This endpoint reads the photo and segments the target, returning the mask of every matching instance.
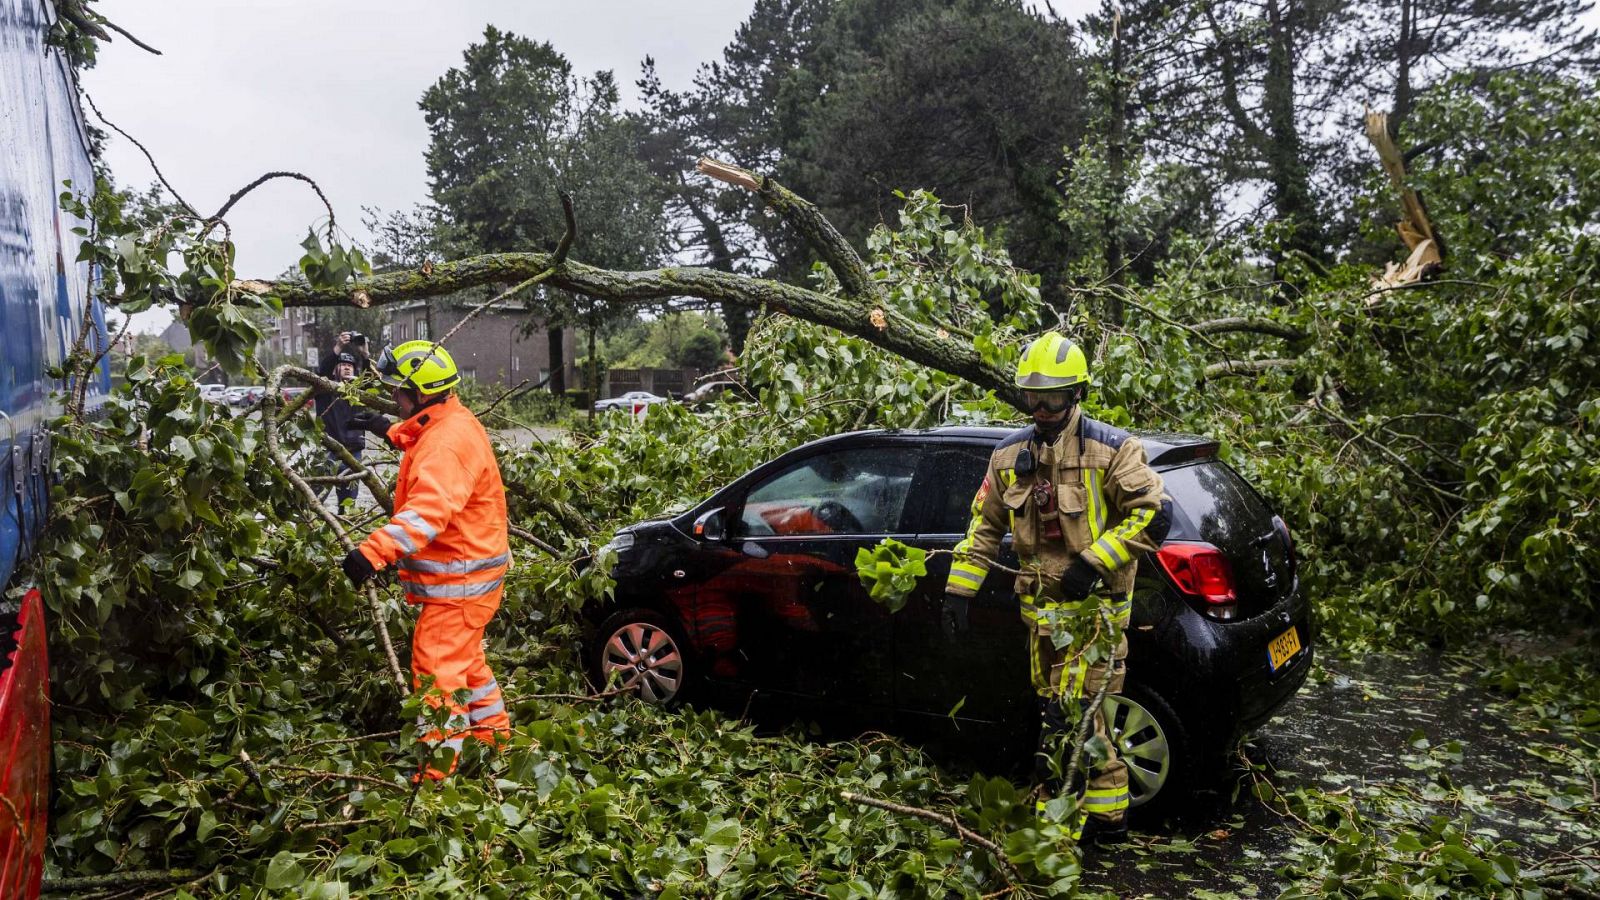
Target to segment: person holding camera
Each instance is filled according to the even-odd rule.
[[[319,391],[314,397],[315,408],[327,434],[342,445],[358,460],[363,456],[366,442],[366,431],[351,419],[357,414],[349,402],[332,391]],[[367,339],[361,332],[346,331],[339,334],[330,353],[324,354],[317,373],[327,379],[342,383],[352,381],[371,365],[367,352]],[[351,481],[337,485],[335,493],[340,505],[346,500],[354,500],[359,492],[359,482]],[[337,453],[329,450],[330,469],[337,474],[345,474],[351,471]]]

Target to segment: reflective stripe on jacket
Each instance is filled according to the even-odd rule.
[[[959,596],[975,596],[999,554],[1002,538],[1011,531],[1022,569],[1034,573],[1016,577],[1014,589],[1027,600],[1038,596],[1040,603],[1056,600],[1060,576],[1076,557],[1082,557],[1103,574],[1107,593],[1120,598],[1131,590],[1140,553],[1157,549],[1165,534],[1171,510],[1160,475],[1150,468],[1141,442],[1127,432],[1089,418],[1076,408],[1058,438],[1047,446],[1037,439],[1031,425],[1005,438],[994,450],[984,479],[974,499],[967,535],[957,546],[946,590]],[[1047,484],[1055,509],[1043,512],[1037,508],[1036,485]],[[1017,459],[1025,449],[1035,458],[1035,470],[1030,473],[1017,473]]]
[[[398,563],[398,575],[410,603],[450,603],[484,608],[489,616],[498,605],[503,581],[510,562],[505,495],[500,473],[487,433],[472,413],[453,396],[390,428],[388,439],[403,452],[395,490],[395,515],[362,543],[359,549],[378,570]]]

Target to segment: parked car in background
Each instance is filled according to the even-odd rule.
[[[223,397],[230,406],[242,407],[249,406],[262,398],[266,390],[265,386],[257,385],[228,387]]]
[[[204,383],[197,386],[199,395],[203,400],[210,402],[225,402],[225,394],[228,389],[227,386],[220,384],[208,384]]]
[[[594,410],[598,412],[613,409],[632,410],[639,407],[668,402],[668,398],[662,397],[643,391],[630,391],[618,397],[603,399],[594,403]]]
[[[995,445],[1012,431],[999,428],[951,427],[924,431],[864,431],[811,442],[751,471],[682,516],[626,527],[615,536],[614,599],[586,608],[585,664],[597,684],[621,683],[651,702],[671,703],[701,695],[739,704],[763,697],[805,707],[823,718],[848,710],[853,723],[956,745],[988,765],[1023,764],[1033,749],[1039,722],[1013,577],[996,568],[971,604],[971,631],[955,642],[943,636],[939,614],[952,551],[967,529],[971,503]],[[1138,562],[1126,691],[1105,699],[1115,738],[1129,769],[1133,805],[1167,804],[1214,771],[1241,734],[1266,722],[1298,689],[1310,669],[1315,630],[1309,600],[1299,589],[1293,545],[1286,525],[1241,475],[1217,458],[1218,443],[1192,435],[1140,435],[1175,504],[1172,528],[1161,549]],[[889,537],[930,552],[927,571],[902,609],[893,613],[869,598],[855,571],[856,552]],[[1007,537],[1000,562],[1018,566]]]

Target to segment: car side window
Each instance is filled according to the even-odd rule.
[[[926,502],[917,531],[926,534],[961,534],[966,532],[970,521],[972,501],[987,469],[991,451],[986,447],[956,445],[934,449],[925,454],[918,480],[919,492],[925,494]]]
[[[900,533],[918,457],[915,447],[882,447],[832,451],[808,458],[772,476],[751,489],[746,498],[737,528],[741,537],[844,534],[883,534]]]

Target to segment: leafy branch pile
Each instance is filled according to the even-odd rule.
[[[767,234],[790,274],[817,255],[809,284],[747,276],[720,250],[713,269],[609,270],[543,252],[494,252],[370,273],[361,252],[341,245],[332,218],[304,244],[300,280],[240,280],[224,215],[244,190],[208,217],[181,200],[155,218],[133,216],[107,186],[66,204],[97,223],[85,250],[108,300],[127,312],[176,302],[196,335],[230,372],[252,368],[261,314],[292,305],[374,305],[542,278],[597,310],[691,297],[754,317],[741,362],[756,404],[723,403],[703,418],[669,406],[502,457],[514,520],[555,552],[521,547],[490,642],[518,730],[510,749],[439,787],[411,788],[413,700],[397,707],[365,606],[336,573],[339,546],[265,455],[261,421],[199,404],[174,360],[137,361],[101,420],[61,425],[62,493],[33,577],[50,591],[60,790],[50,864],[63,892],[112,897],[133,889],[301,894],[654,894],[987,895],[1006,890],[1011,865],[1036,889],[1070,893],[1080,874],[1052,821],[1035,819],[1014,784],[981,777],[963,785],[889,738],[821,745],[796,734],[765,738],[712,713],[668,713],[589,695],[576,672],[574,609],[606,592],[604,539],[620,525],[677,511],[755,464],[814,437],[854,428],[1016,421],[1006,372],[1026,334],[1060,326],[1089,348],[1096,381],[1089,412],[1118,424],[1203,431],[1266,492],[1295,530],[1303,589],[1319,598],[1328,637],[1349,650],[1413,639],[1464,640],[1508,624],[1593,625],[1600,568],[1597,366],[1600,193],[1573,174],[1600,170],[1593,81],[1536,71],[1461,78],[1407,103],[1406,141],[1429,150],[1411,170],[1451,251],[1444,278],[1402,290],[1374,291],[1369,278],[1391,250],[1392,193],[1375,172],[1347,211],[1344,256],[1332,256],[1310,221],[1309,169],[1275,152],[1269,178],[1280,221],[1226,234],[1207,213],[1128,238],[1189,198],[1182,169],[1150,168],[1145,183],[1173,189],[1133,206],[1128,174],[1079,151],[1060,175],[1075,194],[1051,198],[1060,142],[1044,134],[1051,170],[1033,160],[996,191],[1017,197],[1016,229],[982,230],[927,191],[904,193],[895,227],[863,228],[865,259],[817,208],[775,182],[708,165],[740,189],[685,188],[676,198],[714,250],[718,206]],[[1455,794],[1435,796],[1445,818],[1413,818],[1387,796],[1262,792],[1303,828],[1292,892],[1389,895],[1444,890],[1511,893],[1548,887],[1545,862],[1471,830]],[[1593,768],[1593,694],[1572,691],[1592,669],[1532,670],[1503,666],[1500,684],[1552,718],[1582,726],[1572,758]],[[283,446],[295,465],[318,466],[324,451],[308,421],[285,421]],[[887,549],[871,564],[886,599],[917,575],[918,562]],[[999,45],[1052,48],[1009,6],[986,33]],[[549,208],[477,250],[525,250],[548,236]],[[906,24],[897,65],[945,56],[906,50],[944,32],[942,14]],[[955,816],[952,826],[844,799],[844,791]],[[821,152],[852,143],[817,141],[803,175],[859,171]],[[846,134],[875,103],[814,109]],[[1103,255],[1063,252],[1064,233],[1106,241]],[[612,183],[607,199],[644,209],[651,204]],[[521,49],[558,68],[559,54],[523,40]],[[1050,275],[1014,265],[1007,240]],[[1005,857],[961,837],[961,827],[996,843]],[[1095,89],[1115,93],[1128,72],[1113,71]],[[1142,243],[1128,273],[1112,263]],[[504,201],[492,181],[461,180]],[[1256,145],[1280,141],[1256,125]]]

